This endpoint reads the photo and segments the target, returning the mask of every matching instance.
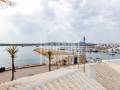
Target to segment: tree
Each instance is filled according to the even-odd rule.
[[[48,50],[50,51],[44,52],[43,51],[42,55],[47,57],[49,60],[49,73],[51,70],[51,60],[53,55],[52,51]]]
[[[55,58],[56,56],[56,60],[57,60],[59,60],[58,59],[58,55],[65,55],[65,52],[63,52],[56,50],[50,49],[52,50],[48,49],[41,48],[38,48],[34,49],[34,51],[48,58],[49,60],[49,71],[51,71],[51,60]],[[58,62],[59,61],[56,61],[57,66],[58,69]]]
[[[49,73],[51,70],[51,60],[52,60],[54,55],[55,55],[51,50],[47,50],[41,49],[43,50],[39,49],[41,50],[38,49],[33,50],[37,52],[38,52],[42,55],[47,57],[49,61]]]
[[[48,55],[49,61],[49,71],[51,71],[51,65],[52,53],[51,51],[48,51]]]
[[[14,47],[10,47],[5,50],[10,54],[12,61],[12,76],[11,80],[14,80],[14,76],[15,68],[14,61],[16,57],[16,54],[18,51],[17,47],[13,46]]]
[[[0,0],[0,6],[3,8],[10,6],[13,7],[11,6],[15,6],[16,3],[12,2],[14,1],[6,0]]]

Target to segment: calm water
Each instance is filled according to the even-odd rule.
[[[104,60],[107,59],[120,59],[120,54],[111,55],[106,53],[87,53],[87,57],[93,57],[95,59],[96,58],[100,58]]]
[[[18,51],[17,56],[15,60],[15,64],[18,66],[29,64],[35,64],[42,63],[42,60],[40,59],[44,58],[37,53],[33,51],[36,47],[18,47],[19,49],[19,53]],[[6,50],[7,47],[0,47],[0,67],[3,66],[7,67],[11,66],[11,58],[9,54]]]
[[[17,58],[15,60],[15,64],[18,66],[20,66],[28,64],[37,64],[42,63],[47,59],[45,57],[41,56],[37,53],[33,51],[36,47],[17,47],[19,48],[19,52],[17,54]],[[9,54],[8,53],[7,51],[6,53],[6,49],[7,47],[0,47],[0,67],[5,66],[6,67],[10,67],[11,65],[11,58]],[[87,57],[99,58],[104,59],[120,59],[120,55],[111,56],[111,55],[103,53],[87,53]]]

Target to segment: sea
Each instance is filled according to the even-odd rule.
[[[30,46],[28,47],[18,47],[19,50],[17,54],[16,53],[15,64],[17,66],[22,66],[32,64],[40,64],[44,63],[47,59],[47,58],[43,56],[38,54],[38,53],[33,50],[40,47],[34,47]],[[5,50],[9,47],[3,46],[5,47],[0,47],[0,67],[11,67],[11,57],[7,51]],[[104,59],[108,59],[106,60],[111,59],[120,59],[120,54],[110,55],[110,54],[98,52],[99,53],[86,53],[86,56],[87,58],[92,57],[93,59],[97,58]]]

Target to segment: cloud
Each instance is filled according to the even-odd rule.
[[[0,38],[1,42],[31,42],[52,41],[80,41],[82,37],[82,36],[86,35],[88,41],[91,42],[118,42],[120,37],[119,35],[120,33],[120,19],[119,15],[120,13],[119,11],[120,7],[119,5],[120,1],[118,0],[67,0],[37,0],[33,1],[27,0],[17,0],[17,4],[18,4],[15,8],[3,10],[0,11],[4,13],[1,16],[0,22],[2,22],[2,24],[0,27]]]

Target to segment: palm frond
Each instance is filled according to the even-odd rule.
[[[13,46],[14,47],[10,47],[5,50],[12,56],[10,57],[15,57],[17,52],[18,52],[18,51],[17,47]]]

